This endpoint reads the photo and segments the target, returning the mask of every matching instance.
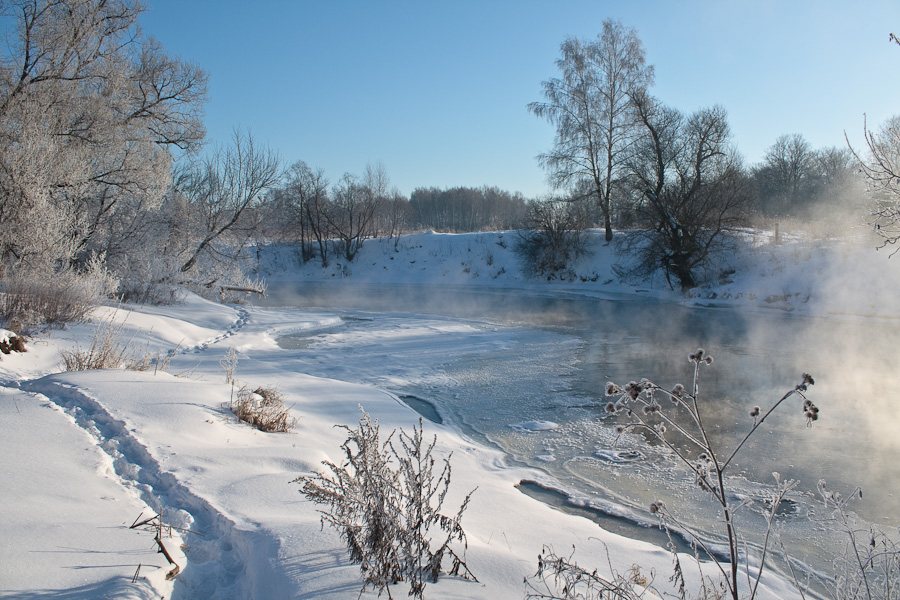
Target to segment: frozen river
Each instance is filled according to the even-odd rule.
[[[751,528],[758,526],[773,471],[802,483],[785,512],[785,541],[799,555],[821,565],[834,541],[821,527],[809,527],[808,513],[817,514],[816,483],[825,478],[830,488],[847,492],[860,485],[865,493],[855,509],[868,520],[885,527],[898,524],[894,508],[900,495],[900,410],[898,374],[894,366],[900,323],[842,317],[812,318],[769,310],[742,312],[727,308],[691,308],[631,297],[611,300],[569,294],[550,297],[529,291],[438,287],[354,286],[339,283],[272,286],[266,304],[338,312],[343,318],[340,327],[295,336],[282,342],[310,350],[302,369],[310,374],[371,384],[396,394],[412,396],[433,405],[444,420],[477,440],[502,448],[512,461],[538,469],[540,482],[572,501],[638,522],[651,523],[647,507],[658,499],[714,539],[719,528],[715,508],[682,466],[664,452],[640,439],[616,439],[615,426],[621,418],[604,414],[606,381],[622,384],[645,377],[664,387],[691,382],[687,354],[702,346],[715,357],[715,364],[704,369],[699,382],[706,426],[725,455],[753,423],[748,411],[756,404],[766,408],[810,372],[817,381],[809,395],[821,410],[819,421],[811,429],[802,414],[799,400],[784,404],[757,433],[734,466],[729,489],[750,502],[740,518]],[[421,337],[426,330],[434,342],[423,347]]]

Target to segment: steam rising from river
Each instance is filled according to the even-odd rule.
[[[818,479],[827,479],[831,488],[846,492],[861,484],[865,498],[856,508],[862,516],[883,526],[897,523],[891,510],[900,494],[900,435],[900,376],[894,367],[900,321],[883,318],[861,318],[869,306],[884,306],[873,295],[892,292],[879,284],[879,270],[888,267],[884,252],[851,273],[834,273],[817,257],[817,244],[808,245],[808,265],[817,270],[810,290],[833,314],[827,319],[764,309],[700,309],[639,299],[609,301],[573,296],[560,298],[512,290],[414,286],[301,285],[302,297],[291,298],[288,288],[272,289],[272,304],[388,313],[317,335],[309,349],[318,364],[299,367],[311,374],[372,383],[393,392],[411,394],[433,402],[447,422],[506,450],[515,459],[547,472],[556,485],[605,508],[638,514],[654,499],[650,487],[679,503],[704,503],[704,497],[665,455],[645,446],[615,446],[614,422],[603,413],[605,381],[625,382],[645,376],[664,386],[691,382],[687,354],[701,345],[716,357],[713,365],[702,370],[700,387],[709,429],[720,446],[729,448],[753,423],[748,411],[755,405],[766,407],[796,385],[805,371],[817,380],[809,394],[822,411],[815,427],[807,427],[798,400],[784,404],[748,446],[745,459],[737,463],[735,490],[750,497],[763,493],[773,471],[802,482],[802,510],[815,509],[814,490]],[[552,422],[559,426],[536,431],[520,425],[529,422]],[[353,340],[354,327],[373,327],[356,339],[369,343],[364,349]],[[433,335],[433,350],[423,352],[421,342]],[[818,538],[805,542],[812,549],[823,545]],[[509,325],[540,327],[542,331],[520,329]],[[622,455],[639,458],[619,461],[608,458]],[[428,314],[450,316],[433,319],[421,317]]]

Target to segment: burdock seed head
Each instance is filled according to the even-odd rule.
[[[689,355],[689,361],[693,362],[698,364],[702,362],[708,365],[712,364],[713,360],[712,356],[708,356],[703,348],[698,348],[695,352]]]

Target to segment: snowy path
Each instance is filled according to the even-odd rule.
[[[142,575],[137,582],[120,575],[96,586],[84,587],[85,595],[145,598],[165,596],[188,598],[205,597],[236,598],[253,596],[262,579],[262,589],[277,593],[285,578],[257,558],[275,553],[275,541],[263,533],[237,530],[234,523],[166,471],[124,421],[115,418],[96,400],[75,385],[59,381],[52,375],[24,381],[6,376],[0,386],[0,414],[30,417],[41,421],[34,429],[10,419],[4,422],[0,451],[16,454],[25,444],[21,436],[40,434],[68,440],[68,450],[38,457],[23,456],[20,468],[4,474],[10,488],[29,503],[14,503],[2,530],[4,556],[18,547],[20,551],[80,555],[76,548],[66,551],[39,549],[73,542],[73,521],[53,528],[63,534],[54,537],[43,531],[36,546],[34,532],[15,525],[31,521],[27,511],[32,502],[47,492],[45,483],[25,474],[35,472],[27,466],[53,464],[65,469],[59,480],[93,479],[99,472],[108,488],[101,499],[129,507],[110,518],[108,531],[98,539],[94,527],[74,534],[86,544],[82,551],[95,559],[72,567],[64,557],[42,562],[38,569],[58,563],[61,568],[82,571],[109,568],[96,559],[97,553],[119,558],[124,554],[138,557],[127,568]],[[166,523],[196,532],[163,540],[169,552],[182,569],[189,562],[192,567],[179,574],[177,587],[165,581],[164,574],[172,568],[156,550],[151,533],[127,528],[140,515],[147,517],[161,513]],[[249,313],[244,307],[227,307],[237,318],[219,333],[178,351],[170,350],[169,355],[196,353],[233,336],[249,321]],[[0,598],[11,590],[32,588],[37,573],[0,571]],[[69,489],[68,513],[97,511],[95,499]],[[79,577],[72,577],[66,586],[77,589]],[[76,451],[82,453],[79,461],[71,460]],[[52,430],[48,430],[47,419],[52,420]],[[58,452],[58,444],[47,448]]]
[[[255,559],[261,552],[260,544],[273,543],[260,535],[237,531],[234,523],[220,513],[204,499],[193,493],[170,473],[165,471],[143,443],[139,441],[124,422],[113,417],[96,401],[83,391],[51,376],[22,384],[23,389],[41,395],[61,407],[109,458],[120,484],[134,491],[154,513],[163,515],[166,523],[196,532],[185,536],[186,555],[191,567],[179,575],[174,597],[194,598],[201,597],[255,597],[253,585],[259,577],[264,579],[269,590],[278,580],[277,574]],[[176,536],[167,546],[181,566],[186,566],[178,558],[182,541]]]

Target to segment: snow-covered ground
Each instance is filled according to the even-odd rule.
[[[412,428],[419,416],[391,392],[400,382],[441,378],[426,356],[460,351],[488,353],[526,332],[459,319],[421,317],[346,338],[345,344],[374,346],[367,364],[335,365],[329,377],[311,377],[303,369],[316,356],[278,346],[275,339],[289,332],[328,330],[340,321],[337,314],[214,304],[190,295],[183,304],[163,307],[106,307],[96,310],[96,321],[111,317],[123,323],[123,339],[137,352],[174,352],[167,372],[103,371],[61,372],[60,350],[89,347],[95,326],[88,323],[45,332],[28,341],[28,353],[0,356],[0,598],[356,598],[361,586],[357,567],[349,563],[337,531],[321,527],[317,510],[290,480],[317,470],[323,460],[340,461],[345,432],[333,424],[357,424],[361,406],[378,421],[383,432]],[[612,247],[597,243],[564,280],[540,281],[524,276],[514,252],[515,233],[452,235],[428,233],[367,242],[354,264],[334,259],[327,270],[310,264],[298,269],[292,251],[278,247],[263,251],[260,272],[272,281],[351,281],[402,284],[496,286],[543,294],[583,294],[625,299],[636,293],[687,304],[733,305],[754,310],[776,309],[838,317],[849,314],[878,318],[900,316],[900,305],[894,297],[900,270],[864,243],[792,241],[776,246],[763,239],[747,243],[713,282],[685,298],[658,280],[639,285],[618,280]],[[654,585],[664,591],[672,565],[671,555],[657,547],[608,533],[584,518],[564,514],[520,492],[514,485],[537,476],[527,469],[509,466],[500,452],[476,444],[455,427],[424,422],[427,436],[437,435],[437,454],[452,455],[451,507],[477,486],[463,523],[468,535],[467,561],[479,583],[446,576],[425,590],[428,598],[523,598],[523,578],[535,572],[537,555],[545,544],[564,554],[575,544],[580,563],[625,573],[633,564],[656,574]],[[236,380],[251,387],[275,385],[284,393],[299,423],[292,433],[264,433],[236,421],[227,408],[232,392],[219,362],[232,347],[238,354]],[[149,531],[128,529],[138,517],[155,515],[186,531],[164,541],[182,571],[172,581],[164,578],[170,568]],[[349,383],[341,374],[353,367],[385,385]],[[766,597],[792,597],[790,585],[770,577]],[[696,573],[690,572],[687,589],[697,589]]]

